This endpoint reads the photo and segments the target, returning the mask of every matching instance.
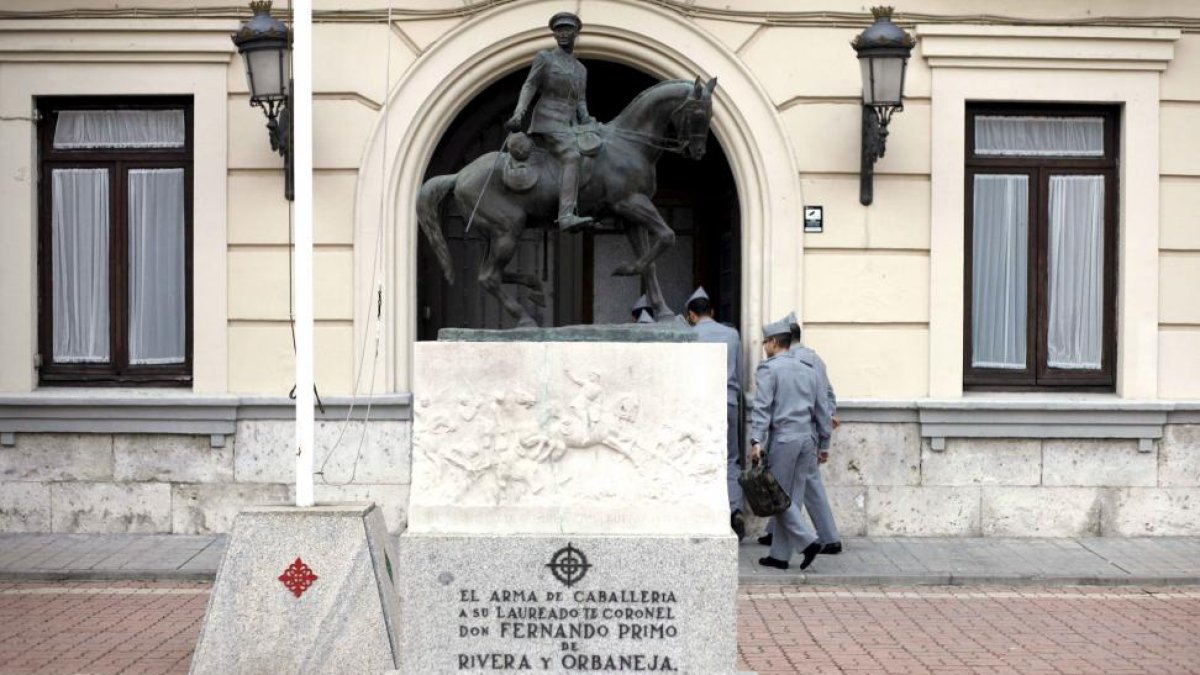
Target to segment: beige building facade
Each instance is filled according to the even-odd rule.
[[[875,165],[873,204],[859,203],[862,77],[849,41],[872,21],[862,2],[619,0],[518,0],[507,2],[332,0],[315,2],[316,378],[325,405],[318,431],[318,500],[373,499],[384,504],[391,529],[405,526],[409,474],[412,356],[427,306],[414,201],[456,120],[552,43],[544,22],[556,11],[575,10],[585,24],[576,52],[587,63],[608,62],[657,79],[718,77],[710,143],[721,146],[735,196],[736,282],[730,291],[748,373],[761,357],[759,326],[794,309],[802,320],[805,343],[823,356],[838,394],[840,419],[827,480],[844,535],[1131,536],[1200,534],[1200,304],[1194,296],[1200,272],[1200,8],[1185,0],[913,1],[897,7],[896,21],[917,39],[907,70],[904,109],[892,119],[886,155]],[[287,397],[293,381],[289,228],[281,160],[268,144],[260,111],[250,107],[242,62],[228,38],[249,13],[198,1],[17,0],[0,12],[0,368],[0,531],[225,531],[240,505],[289,500],[293,450]],[[186,377],[174,387],[52,379],[43,297],[54,282],[45,249],[51,147],[46,125],[74,105],[100,106],[172,96],[188,109],[190,321]],[[1003,172],[1032,176],[1110,172],[1105,229],[1112,247],[1100,270],[1112,297],[1101,325],[1107,381],[1076,388],[1034,373],[1014,386],[981,384],[971,331],[976,177],[1000,170],[973,155],[977,115],[1031,118],[1098,115],[1107,120],[1104,168],[1006,164]],[[804,233],[804,206],[823,206],[824,231]],[[707,277],[703,270],[679,281],[685,288]],[[473,274],[454,287],[472,293]]]

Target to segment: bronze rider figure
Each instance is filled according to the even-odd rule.
[[[582,26],[580,18],[571,12],[559,12],[550,19],[549,25],[555,36],[557,47],[541,51],[536,55],[530,72],[521,90],[513,115],[504,125],[510,133],[520,130],[525,115],[535,95],[541,95],[534,109],[528,132],[543,147],[558,159],[562,168],[557,223],[562,231],[577,231],[592,223],[593,218],[578,215],[577,210],[581,153],[577,142],[575,126],[595,123],[594,118],[589,115],[586,103],[586,69],[573,54],[574,45]]]

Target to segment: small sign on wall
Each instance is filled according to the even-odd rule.
[[[823,232],[823,206],[818,205],[816,206],[804,206],[804,233],[819,233]]]

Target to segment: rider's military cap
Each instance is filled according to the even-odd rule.
[[[551,30],[555,30],[559,25],[572,25],[578,32],[582,27],[582,23],[579,17],[573,13],[569,12],[560,12],[553,15],[548,23]]]

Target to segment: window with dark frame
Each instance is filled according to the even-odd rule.
[[[968,104],[966,119],[964,386],[968,389],[1061,389],[1111,391],[1115,388],[1115,305],[1117,270],[1118,138],[1119,110],[1110,106],[996,104]]]
[[[40,383],[44,385],[189,385],[192,379],[193,329],[192,302],[192,240],[193,110],[191,97],[43,97],[38,99],[38,267]]]

